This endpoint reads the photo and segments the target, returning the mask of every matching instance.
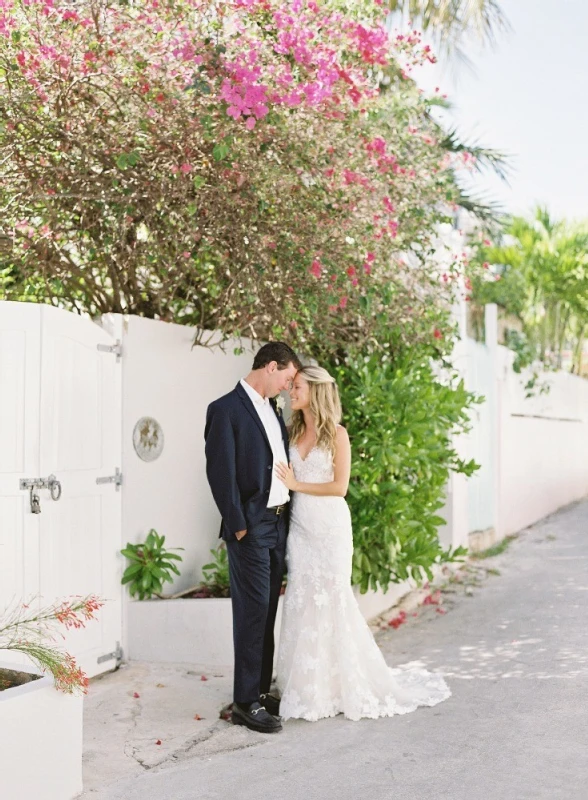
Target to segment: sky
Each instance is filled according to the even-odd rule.
[[[437,85],[453,105],[445,124],[455,125],[461,137],[510,154],[511,173],[508,187],[493,175],[476,179],[475,185],[479,192],[500,202],[507,212],[527,215],[537,203],[547,206],[555,218],[588,219],[588,1],[582,0],[502,0],[502,7],[511,26],[511,31],[499,34],[497,44],[493,48],[472,42],[463,47],[474,67],[469,68],[456,59],[442,58],[437,65],[424,67],[412,74],[426,91],[433,91]]]

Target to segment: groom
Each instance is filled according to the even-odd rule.
[[[289,492],[275,475],[273,467],[278,462],[289,463],[288,436],[280,409],[274,399],[280,392],[289,388],[301,364],[293,350],[282,342],[273,342],[262,346],[255,356],[251,372],[233,391],[210,404],[207,411],[205,433],[208,482],[222,518],[221,535],[226,543],[229,562],[235,662],[232,722],[262,732],[272,733],[281,730],[278,700],[269,694],[273,668],[274,646],[274,625],[284,571],[288,516]]]

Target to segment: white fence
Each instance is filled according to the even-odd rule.
[[[113,484],[99,487],[101,502],[122,503],[122,532],[93,503],[105,529],[103,551],[87,563],[117,582],[124,565],[119,551],[126,541],[142,541],[151,527],[164,534],[170,547],[184,547],[182,573],[173,587],[177,592],[201,580],[201,568],[218,542],[219,516],[206,481],[203,432],[208,402],[231,390],[252,365],[252,351],[235,356],[232,342],[223,351],[192,346],[193,330],[182,326],[133,317],[109,316],[102,320],[103,331],[87,320],[53,309],[3,303],[0,308],[0,373],[4,402],[0,437],[5,445],[0,465],[0,574],[19,576],[38,573],[36,552],[24,560],[24,550],[33,539],[24,534],[25,526],[49,524],[51,517],[68,510],[73,494],[73,478],[68,473],[63,501],[55,504],[43,497],[43,514],[35,519],[26,510],[26,496],[18,487],[18,480],[47,473],[62,466],[57,457],[45,463],[12,464],[9,454],[27,453],[26,436],[40,437],[30,419],[25,426],[23,414],[39,408],[40,325],[30,334],[39,365],[25,382],[23,364],[34,365],[33,357],[22,358],[14,342],[22,340],[30,317],[46,317],[44,353],[51,354],[49,331],[65,353],[73,341],[88,354],[85,371],[78,368],[74,379],[71,361],[64,357],[47,375],[60,390],[44,393],[59,406],[64,433],[59,440],[87,446],[88,426],[79,428],[97,402],[87,403],[89,379],[108,367],[121,373],[111,388],[98,393],[105,408],[123,406],[118,423],[108,414],[118,446],[122,434],[122,492],[117,493]],[[457,443],[462,456],[478,461],[482,468],[469,480],[455,474],[449,481],[445,513],[448,524],[439,532],[444,544],[466,544],[474,531],[488,531],[497,540],[588,494],[588,381],[563,373],[544,375],[551,388],[548,394],[525,399],[524,378],[511,371],[513,354],[496,343],[496,308],[489,305],[486,312],[486,344],[462,337],[454,356],[468,387],[487,398],[472,414],[473,430]],[[133,448],[133,429],[141,417],[154,417],[163,429],[165,447],[157,460],[142,461]],[[389,596],[369,595],[361,598],[362,610],[368,618],[387,608],[406,588],[397,586]],[[100,447],[95,448],[96,474],[108,477],[120,463],[105,445],[104,422]],[[88,542],[92,541],[86,506],[80,505],[80,521],[72,515],[69,526],[72,530],[88,530]],[[95,474],[85,469],[84,497],[97,490]],[[116,339],[122,340],[121,363],[109,349]],[[63,581],[51,591],[57,596],[71,591],[68,581]],[[45,434],[55,441],[56,426],[44,425]],[[106,595],[120,600],[119,590],[113,585]],[[18,585],[10,591],[24,594],[26,587]],[[100,644],[99,653],[115,649]],[[94,589],[80,586],[76,591],[85,593]],[[53,332],[53,321],[61,327]]]
[[[237,356],[232,353],[238,342],[228,342],[224,351],[193,346],[194,331],[188,327],[135,317],[124,319],[122,428],[123,450],[123,536],[125,541],[142,541],[151,528],[166,536],[166,546],[184,548],[181,575],[174,584],[174,591],[180,591],[194,585],[201,579],[201,566],[210,561],[210,550],[218,544],[220,519],[206,479],[204,448],[204,426],[207,406],[211,401],[232,390],[240,378],[249,372],[253,358],[251,351]],[[133,432],[136,422],[143,417],[152,417],[161,425],[164,438],[163,451],[157,459],[149,462],[140,459],[133,448]]]
[[[480,469],[468,482],[468,532],[494,530],[494,538],[500,539],[525,527],[561,507],[588,494],[588,381],[568,373],[542,373],[539,383],[550,388],[544,395],[535,390],[533,397],[526,397],[525,386],[531,371],[518,375],[511,369],[515,354],[496,343],[496,306],[486,306],[486,344],[467,339],[463,342],[456,362],[463,374],[468,388],[486,397],[485,402],[473,411],[473,428],[465,443],[465,453],[482,465]]]
[[[183,326],[133,317],[123,320],[123,536],[130,541],[140,541],[152,527],[165,535],[170,546],[184,547],[182,574],[174,586],[178,591],[200,580],[201,566],[209,560],[209,550],[217,545],[219,518],[206,481],[203,434],[206,408],[210,401],[230,390],[251,368],[252,350],[240,355],[232,354],[236,343],[229,342],[223,351],[192,346],[194,331]],[[550,384],[550,393],[525,399],[525,377],[512,372],[513,353],[496,343],[496,308],[488,305],[486,313],[486,344],[464,338],[456,350],[456,363],[470,389],[486,398],[472,413],[472,431],[458,443],[462,455],[482,465],[470,480],[455,475],[448,486],[447,525],[440,533],[445,544],[467,544],[469,532],[490,530],[498,540],[564,505],[588,494],[588,381],[565,373],[547,373],[542,379]],[[142,462],[133,450],[132,433],[138,418],[152,416],[161,424],[166,442],[161,456],[153,462]],[[120,329],[121,318],[107,319],[105,324]]]

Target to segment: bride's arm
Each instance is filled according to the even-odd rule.
[[[348,435],[346,429],[338,425],[336,439],[334,461],[334,477],[333,481],[322,483],[306,483],[297,481],[293,472],[292,465],[287,466],[282,463],[276,464],[276,473],[280,479],[287,487],[291,491],[304,493],[316,496],[336,496],[345,497],[349,483],[351,464],[351,449]]]

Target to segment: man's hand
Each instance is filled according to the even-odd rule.
[[[247,529],[245,529],[235,533],[235,536],[238,541],[240,541],[247,533]]]

